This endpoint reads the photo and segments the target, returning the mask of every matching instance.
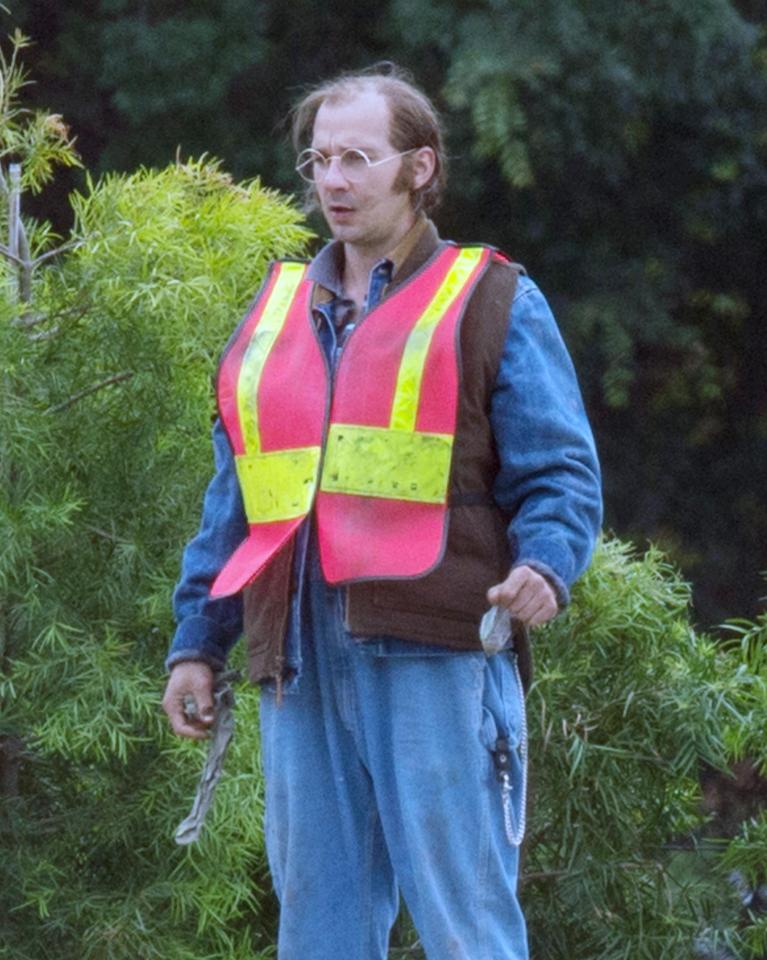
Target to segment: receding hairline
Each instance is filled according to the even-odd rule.
[[[300,149],[301,141],[311,141],[316,116],[323,105],[333,106],[348,103],[367,92],[378,94],[384,101],[388,109],[389,133],[391,135],[391,125],[394,118],[398,93],[412,101],[419,101],[428,111],[433,111],[433,106],[427,96],[408,80],[400,76],[372,73],[343,75],[320,85],[299,101],[293,113],[293,140],[295,148]]]
[[[371,76],[355,76],[345,77],[328,83],[326,92],[321,101],[320,106],[326,103],[330,104],[349,101],[362,94],[369,92],[376,93],[388,102],[388,98],[383,87],[399,85],[400,81],[379,75]],[[322,87],[316,93],[321,94]]]
[[[393,107],[389,97],[381,90],[372,84],[360,85],[355,89],[351,87],[332,92],[320,100],[312,113],[312,119],[310,127],[305,134],[311,139],[316,122],[321,110],[325,107],[333,108],[346,106],[354,103],[357,99],[370,93],[378,97],[382,102],[386,110],[387,134],[391,134],[391,125],[393,117]]]

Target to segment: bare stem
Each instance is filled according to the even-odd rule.
[[[0,244],[0,253],[4,256],[16,266],[21,266],[23,262],[20,257],[13,253],[8,247],[3,244]]]
[[[20,737],[12,735],[1,735],[0,740],[0,795],[7,797],[17,797],[19,793],[19,775],[24,744]]]
[[[545,871],[523,874],[520,878],[522,885],[533,882],[558,879],[569,874],[569,871],[565,870],[559,870],[555,871]]]
[[[9,203],[8,218],[8,248],[12,256],[19,258],[18,231],[18,226],[20,218],[21,169],[19,164],[10,164],[9,171],[10,188],[8,199]]]
[[[54,339],[61,332],[59,325],[50,329],[33,334],[29,336],[30,341],[37,342]]]
[[[31,286],[33,265],[29,257],[29,246],[28,241],[20,213],[21,207],[21,165],[13,162],[9,167],[9,176],[10,186],[7,190],[8,204],[8,238],[7,249],[3,249],[3,253],[17,265],[17,298],[22,303],[28,303],[31,298]]]
[[[114,534],[104,530],[101,528],[86,524],[84,529],[103,539],[116,544],[127,544],[128,541]]]
[[[83,398],[104,388],[111,385],[128,380],[134,375],[132,371],[123,371],[78,392],[60,403],[50,407],[45,410],[45,414],[53,414],[67,409]]]
[[[30,328],[51,319],[45,314],[41,314],[29,313],[22,316],[14,318],[11,322],[14,326],[24,328]]]
[[[31,268],[33,269],[48,260],[64,252],[76,249],[83,245],[84,240],[70,241],[37,257],[35,260],[31,261]]]

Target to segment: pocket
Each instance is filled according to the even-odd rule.
[[[502,810],[506,835],[510,845],[519,846],[524,836],[526,823],[527,767],[527,751],[528,741],[524,694],[515,654],[502,652],[487,660],[483,692],[481,741],[491,755],[493,774],[493,787],[496,791]]]

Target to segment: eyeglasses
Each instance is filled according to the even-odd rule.
[[[301,152],[298,157],[295,169],[304,180],[310,183],[319,183],[326,177],[333,159],[338,161],[340,171],[344,178],[351,182],[357,182],[363,179],[371,168],[375,167],[414,152],[419,148],[413,148],[372,162],[365,152],[360,149],[352,148],[346,149],[339,155],[327,156],[311,147]]]

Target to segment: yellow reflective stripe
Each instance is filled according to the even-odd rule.
[[[446,503],[453,439],[452,435],[420,432],[406,432],[384,428],[338,424],[331,424],[327,439],[324,464],[320,487],[323,491],[433,503]]]
[[[463,290],[472,272],[482,257],[485,248],[463,248],[432,300],[413,328],[408,338],[400,364],[389,426],[394,430],[414,431],[419,403],[421,386],[427,353],[435,330],[446,312]]]
[[[306,265],[301,263],[281,263],[278,276],[257,326],[251,338],[243,358],[237,384],[237,409],[244,447],[246,454],[256,454],[261,450],[257,405],[258,388],[267,358],[284,325],[290,304],[306,271]]]
[[[235,461],[247,519],[250,524],[292,519],[302,516],[310,509],[320,457],[320,446],[236,456]]]

